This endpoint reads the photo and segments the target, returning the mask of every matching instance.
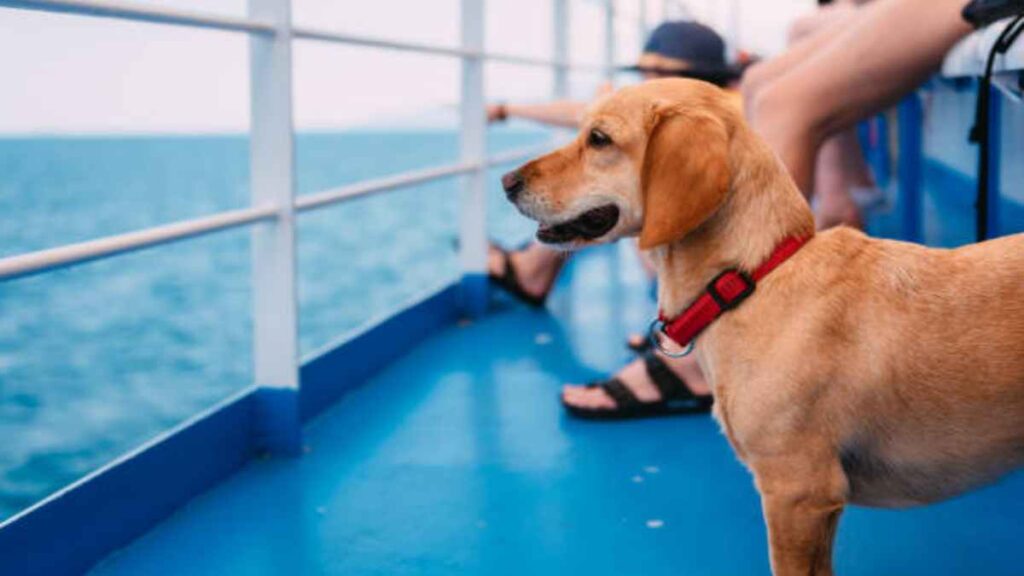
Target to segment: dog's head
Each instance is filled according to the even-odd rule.
[[[509,199],[521,212],[539,223],[537,238],[543,242],[569,248],[640,234],[640,247],[646,249],[680,239],[709,219],[726,199],[730,184],[729,146],[734,127],[740,121],[737,108],[726,93],[709,83],[682,79],[654,80],[618,91],[596,102],[586,115],[579,136],[566,147],[532,161],[503,177],[502,182]]]

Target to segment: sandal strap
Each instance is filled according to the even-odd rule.
[[[683,379],[676,375],[654,351],[649,351],[643,355],[647,373],[651,380],[661,393],[662,400],[684,400],[700,398],[691,391]]]
[[[642,404],[629,388],[619,378],[613,378],[599,384],[602,389],[615,401],[617,410],[626,410],[638,407]]]
[[[496,246],[491,246],[501,253],[504,264],[501,276],[491,276],[491,279],[496,282],[505,290],[520,300],[533,307],[543,307],[546,301],[547,294],[539,296],[528,293],[522,286],[511,258],[511,252]]]

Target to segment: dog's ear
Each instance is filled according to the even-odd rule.
[[[721,205],[726,197],[730,183],[728,148],[729,142],[728,132],[723,122],[713,116],[701,115],[673,114],[656,120],[647,144],[641,174],[641,190],[644,214],[639,243],[641,249],[647,249],[680,239],[708,219]]]

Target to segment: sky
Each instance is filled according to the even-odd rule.
[[[0,67],[4,80],[0,93],[0,134],[155,133],[195,133],[242,132],[248,129],[248,43],[244,34],[0,8]],[[445,123],[454,119],[458,103],[459,67],[457,59],[297,40],[293,58],[295,122],[298,130],[329,130],[367,126]],[[629,64],[636,57],[640,45],[639,4],[646,1],[646,13],[652,25],[663,17],[665,4],[671,16],[689,15],[714,26],[728,36],[738,36],[740,47],[766,55],[782,50],[787,22],[814,3],[810,0],[616,0],[616,61]],[[459,0],[292,0],[294,24],[369,36],[457,46],[459,41]],[[552,16],[549,0],[487,0],[486,38],[487,50],[549,58],[552,48]],[[535,101],[546,99],[552,93],[551,71],[534,67],[493,63],[485,69],[488,100]],[[603,53],[603,8],[598,0],[570,0],[570,57],[574,62],[601,63]],[[240,16],[245,14],[245,0],[122,0],[126,2]],[[573,97],[587,98],[602,80],[595,72],[578,72],[570,76]]]

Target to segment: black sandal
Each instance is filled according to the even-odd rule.
[[[489,274],[489,280],[529,306],[540,308],[544,306],[548,293],[539,296],[528,293],[522,286],[519,280],[512,262],[510,252],[492,244],[493,249],[500,251],[504,259],[504,265],[502,275]]]
[[[616,405],[615,409],[588,409],[568,404],[563,400],[563,406],[573,415],[582,419],[599,420],[618,420],[688,414],[702,414],[710,411],[713,403],[712,394],[697,395],[692,392],[683,380],[676,376],[654,352],[648,352],[643,355],[647,373],[661,394],[661,400],[653,402],[642,402],[635,395],[619,378],[588,384],[588,388],[601,388],[612,398]]]

